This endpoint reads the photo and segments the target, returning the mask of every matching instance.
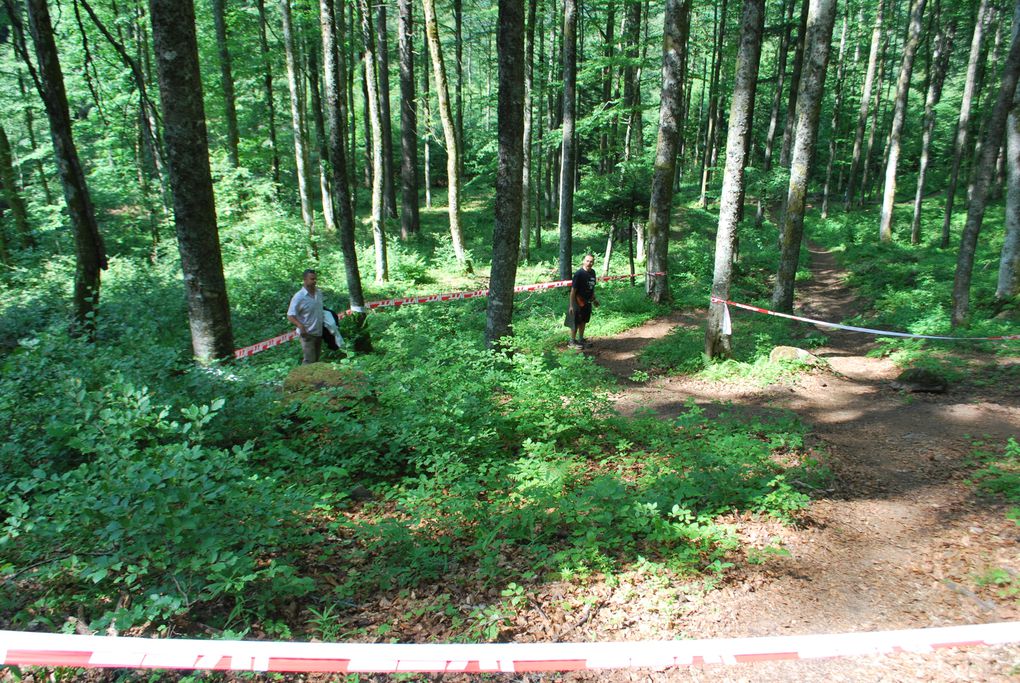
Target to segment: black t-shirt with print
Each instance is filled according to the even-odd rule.
[[[586,305],[592,301],[594,297],[594,292],[597,278],[594,270],[590,271],[581,268],[574,274],[571,285],[577,295],[583,299]]]

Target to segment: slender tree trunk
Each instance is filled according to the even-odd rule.
[[[199,362],[231,358],[233,350],[230,311],[222,264],[211,175],[208,158],[208,147],[193,6],[191,0],[149,0],[154,50],[157,61],[169,172],[174,199],[175,222],[188,305],[193,351]]]
[[[775,142],[778,130],[779,115],[786,74],[786,65],[788,54],[788,47],[792,32],[793,11],[796,4],[795,0],[785,0],[784,21],[777,52],[776,83],[771,106],[769,123],[763,155],[763,171],[767,173],[772,167]],[[760,228],[764,221],[765,216],[766,194],[763,188],[757,200],[756,226]]]
[[[577,62],[577,0],[564,0],[563,51],[563,111],[560,174],[559,233],[559,279],[569,279],[572,273],[572,239],[574,182],[576,158],[574,133],[575,129]]]
[[[355,242],[355,222],[350,196],[350,179],[348,172],[345,133],[345,108],[342,97],[344,66],[338,58],[343,54],[338,48],[338,34],[343,34],[343,17],[335,11],[334,0],[320,0],[320,27],[323,55],[323,80],[325,105],[325,118],[334,203],[339,217],[338,226],[340,244],[344,259],[346,280],[351,308],[359,313],[365,304]]]
[[[824,219],[828,217],[829,198],[834,164],[837,151],[837,143],[840,132],[840,116],[842,107],[843,91],[843,85],[845,74],[845,53],[848,22],[848,17],[845,13],[842,24],[836,75],[835,97],[830,125],[830,137],[828,151],[828,155],[823,188],[823,198],[820,216]]]
[[[499,56],[498,120],[498,165],[497,169],[492,261],[486,325],[486,342],[489,347],[497,346],[500,340],[511,333],[514,287],[517,268],[522,210],[524,143],[525,74],[528,65],[525,59],[524,42],[525,23],[524,4],[519,0],[498,0],[498,12],[497,52]],[[532,1],[530,13],[533,19],[535,5]]]
[[[225,115],[227,130],[227,140],[228,158],[232,167],[236,168],[239,163],[238,151],[239,137],[231,58],[227,40],[227,28],[224,7],[224,0],[211,0],[221,76],[221,83],[225,104]]]
[[[532,182],[531,178],[533,99],[533,74],[535,23],[537,10],[537,0],[529,0],[525,43],[524,66],[523,140],[522,161],[522,198],[519,249],[519,259],[526,263],[530,258],[531,222],[531,204]]]
[[[690,26],[690,0],[667,0],[664,17],[662,82],[656,157],[649,203],[648,234],[648,255],[646,265],[646,293],[654,302],[663,303],[671,300],[668,276],[668,248],[673,196],[673,182],[679,144],[679,132],[682,125],[681,110],[684,99],[683,80],[687,58],[686,49]]]
[[[722,0],[721,8],[719,14],[713,61],[713,66],[709,100],[709,110],[702,167],[701,186],[699,200],[699,205],[703,207],[707,206],[707,189],[708,179],[710,175],[716,140],[717,112],[720,106],[721,94],[720,74],[723,58],[723,45],[725,36],[727,0]]]
[[[29,224],[24,201],[19,192],[12,161],[11,147],[5,129],[0,121],[0,188],[12,214],[16,232],[23,247],[36,247],[36,243]]]
[[[639,106],[639,96],[640,84],[638,78],[638,61],[640,53],[640,46],[642,6],[641,0],[629,0],[626,10],[626,50],[625,54],[627,61],[624,71],[624,87],[623,102],[627,118],[624,143],[624,157],[628,160],[632,158],[634,150],[637,119],[640,115]]]
[[[957,326],[966,322],[969,312],[969,292],[978,237],[982,226],[988,191],[995,169],[995,161],[1005,132],[1007,115],[1014,101],[1020,74],[1020,22],[1020,0],[1018,0],[1014,14],[1014,26],[1012,43],[1003,68],[1001,85],[997,99],[987,119],[985,133],[982,143],[982,156],[974,171],[973,189],[959,251],[953,289],[952,325]]]
[[[107,260],[93,205],[74,141],[65,87],[46,0],[27,0],[29,26],[36,53],[38,72],[37,80],[50,124],[51,137],[75,240],[76,262],[74,293],[75,322],[91,336],[95,329],[95,314],[98,304],[100,288],[100,271],[107,269]]]
[[[880,241],[887,242],[892,239],[892,224],[897,182],[898,163],[901,145],[900,140],[905,119],[914,59],[920,42],[923,25],[923,15],[927,0],[913,0],[907,37],[904,46],[901,67],[897,83],[893,117],[889,139],[883,199],[879,230]]]
[[[418,181],[417,170],[417,142],[418,134],[413,55],[413,7],[412,0],[398,0],[399,16],[399,45],[401,98],[400,103],[401,129],[401,237],[405,240],[419,231]]]
[[[613,63],[615,52],[615,6],[611,3],[606,9],[606,25],[604,37],[604,56],[606,63],[602,70],[602,108],[607,111],[612,108],[612,90],[614,74]],[[604,174],[608,173],[615,164],[613,157],[612,149],[615,145],[615,141],[612,137],[613,130],[611,126],[605,126],[602,131],[599,138],[599,149],[600,171]]]
[[[796,130],[791,157],[790,177],[786,202],[784,208],[780,235],[781,257],[772,299],[773,308],[779,311],[790,312],[793,306],[794,284],[803,232],[807,187],[817,132],[835,14],[835,0],[810,0],[806,29],[806,38],[801,80],[797,100]]]
[[[35,132],[34,123],[34,115],[29,100],[21,71],[19,69],[18,78],[19,92],[20,92],[24,115],[26,132],[29,139],[30,148],[34,156],[38,148]],[[43,194],[46,205],[53,204],[53,199],[49,184],[42,161],[36,156],[34,163],[40,185],[43,190]]]
[[[936,40],[931,61],[931,74],[926,96],[922,135],[922,142],[911,229],[911,243],[915,245],[920,244],[920,231],[923,193],[930,159],[930,146],[935,124],[935,106],[939,103],[948,67],[956,26],[953,20],[941,33]]]
[[[716,242],[712,295],[725,300],[729,296],[738,226],[740,205],[743,199],[744,173],[748,160],[747,134],[750,129],[753,115],[754,92],[756,88],[760,62],[765,6],[764,0],[745,0],[742,17],[742,26],[736,64],[736,72],[730,111],[725,166],[720,204],[720,213]],[[705,353],[708,358],[720,356],[728,357],[732,355],[730,332],[724,328],[724,304],[711,304],[706,330]]]
[[[432,208],[432,200],[431,189],[432,185],[431,174],[431,141],[433,135],[429,80],[429,69],[427,63],[422,66],[422,102],[424,123],[424,131],[422,138],[424,149],[424,176],[425,204],[426,208]],[[423,43],[427,50],[427,38],[423,24]]]
[[[273,82],[272,63],[267,36],[267,26],[265,6],[265,0],[257,0],[260,51],[262,56],[263,82],[267,120],[266,124],[271,148],[271,166],[274,185],[278,186],[280,182],[280,163],[277,145],[275,114],[275,105],[273,91]]]
[[[453,0],[453,8],[455,28],[455,72],[456,76],[455,99],[455,116],[458,156],[457,161],[458,177],[462,178],[464,174],[463,155],[465,147],[465,141],[463,115],[463,90],[464,86],[463,53],[463,13],[462,0]]]
[[[971,109],[975,93],[984,31],[985,18],[989,10],[989,0],[981,0],[975,20],[960,111],[955,135],[953,161],[946,192],[946,201],[941,238],[941,248],[949,247],[951,218],[958,183],[961,163],[966,154],[969,133]]]
[[[363,38],[364,51],[362,60],[364,67],[368,114],[371,131],[372,165],[372,199],[371,218],[373,238],[375,249],[375,281],[379,284],[388,280],[388,263],[386,250],[385,227],[386,214],[385,205],[385,178],[386,174],[384,132],[381,118],[379,86],[376,71],[375,38],[372,27],[372,17],[368,0],[359,0]]]
[[[449,94],[449,90],[438,32],[438,24],[435,8],[434,0],[423,0],[424,17],[427,40],[433,68],[433,77],[435,82],[439,112],[447,148],[448,202],[448,209],[452,242],[456,259],[460,265],[470,272],[472,267],[465,250],[461,225],[460,204],[460,152]]]
[[[807,38],[807,25],[809,9],[809,0],[803,0],[798,32],[798,38],[790,81],[790,90],[780,156],[780,166],[784,168],[789,167],[793,140],[796,133],[795,126],[798,120],[796,115],[797,101],[800,91],[799,85],[802,75],[804,58],[806,47],[805,42]]]
[[[291,15],[290,0],[280,0],[280,4],[283,40],[286,58],[293,137],[294,141],[296,177],[303,221],[309,233],[309,241],[313,241],[314,216],[308,186],[308,178],[310,174],[308,153],[305,134],[306,127],[303,116],[300,97],[300,85]]]
[[[378,0],[376,31],[376,56],[378,60],[377,77],[383,156],[383,175],[384,213],[387,218],[397,218],[396,186],[392,137],[392,122],[390,102],[388,32],[387,29],[387,11],[386,0]]]
[[[317,53],[318,49],[313,42],[308,46],[307,67],[308,89],[311,99],[310,108],[316,135],[318,150],[320,189],[324,222],[327,231],[333,232],[336,228],[333,200],[333,192],[331,188],[331,178],[329,148],[326,137],[319,78],[320,72]],[[311,247],[314,258],[318,258],[318,245],[313,239]]]
[[[882,27],[884,2],[880,0],[876,9],[876,16],[873,28],[868,61],[862,92],[850,168],[847,175],[847,184],[844,196],[844,210],[848,212],[855,198],[855,183],[860,170],[865,128],[867,124],[871,99],[871,91],[874,86],[875,76],[878,64],[878,56],[882,38]]]
[[[1008,119],[1006,130],[1006,155],[1007,177],[1005,219],[1005,237],[1001,252],[997,286],[995,299],[1000,302],[1010,301],[1020,293],[1020,89],[1017,90]]]

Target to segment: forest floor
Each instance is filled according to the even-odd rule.
[[[875,345],[872,336],[826,330],[828,345],[812,351],[829,365],[798,376],[795,382],[766,386],[702,381],[694,377],[663,376],[644,383],[631,382],[640,349],[678,325],[699,325],[700,318],[678,313],[611,338],[598,339],[592,351],[599,363],[619,377],[623,390],[614,398],[622,414],[650,408],[666,418],[679,415],[690,397],[707,412],[725,412],[732,417],[790,410],[810,426],[812,445],[833,473],[831,489],[815,492],[814,500],[793,527],[742,517],[743,540],[750,546],[778,545],[786,550],[760,564],[738,563],[719,587],[700,596],[678,622],[683,633],[694,638],[773,636],[917,628],[1020,620],[1020,601],[979,585],[991,567],[1020,573],[1020,528],[1006,517],[1005,507],[980,499],[965,481],[972,468],[964,464],[978,437],[998,446],[1020,433],[1020,386],[1016,381],[1019,360],[960,353],[956,361],[968,371],[943,394],[907,394],[889,386],[901,369],[887,359],[866,356]],[[612,675],[613,680],[782,681],[885,680],[987,681],[1020,679],[1020,645],[831,660],[772,662],[666,672],[621,672]],[[812,279],[798,289],[797,313],[821,320],[842,321],[857,312],[858,304],[830,253],[812,247]],[[606,680],[605,674],[592,673],[578,678]]]

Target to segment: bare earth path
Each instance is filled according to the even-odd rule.
[[[645,384],[628,383],[616,401],[621,412],[651,408],[667,418],[680,413],[688,397],[710,410],[753,413],[789,410],[811,425],[815,444],[836,476],[833,490],[819,492],[798,527],[751,521],[747,541],[760,547],[778,542],[790,553],[736,570],[720,589],[709,593],[682,621],[686,635],[699,638],[807,634],[929,627],[1020,620],[1017,597],[1002,597],[993,589],[979,587],[976,578],[997,567],[1020,573],[1020,529],[1005,517],[1005,508],[978,499],[963,480],[969,470],[963,463],[977,437],[997,446],[1020,433],[1020,387],[1017,382],[1019,358],[960,356],[969,372],[945,394],[905,394],[889,386],[900,370],[889,360],[865,357],[874,340],[863,334],[828,332],[828,346],[814,351],[832,366],[800,377],[793,385],[762,387],[710,383],[684,377],[661,377]],[[682,671],[625,674],[634,680],[789,681],[816,680],[1020,680],[1020,647],[998,647],[813,662],[778,662]],[[830,253],[813,248],[813,279],[799,290],[798,312],[817,319],[840,321],[854,314],[856,303]],[[594,351],[598,362],[623,379],[633,374],[641,347],[678,325],[700,325],[700,317],[677,314],[598,343]]]

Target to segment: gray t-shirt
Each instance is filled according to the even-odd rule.
[[[314,296],[309,294],[303,286],[292,298],[286,315],[296,317],[305,327],[311,336],[321,336],[323,332],[323,299],[321,289],[316,288]]]

